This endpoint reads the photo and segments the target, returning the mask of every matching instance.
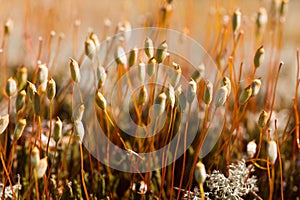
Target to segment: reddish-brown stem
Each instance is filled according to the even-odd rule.
[[[60,52],[61,42],[63,38],[62,37],[58,37],[60,38],[58,39],[56,48],[54,56],[52,61],[48,68],[50,69],[48,70],[53,70],[54,72],[56,64],[58,57],[60,54]]]
[[[6,161],[7,157],[6,159],[7,154],[6,156],[7,152],[7,148],[9,147],[9,141],[10,143],[9,138],[9,124],[8,127],[6,129],[5,135],[4,150],[4,158]],[[10,109],[11,99],[12,98],[8,97],[8,102],[7,111],[9,115],[9,119],[10,117]]]
[[[7,179],[9,182],[12,193],[13,196],[15,200],[16,200],[16,198],[14,192],[12,183],[10,179],[9,172],[7,170],[4,159],[3,160],[3,155],[1,152],[0,156],[4,171],[6,175]],[[2,195],[3,193],[2,198],[4,198],[5,194],[5,184],[3,187]]]
[[[188,127],[189,123],[189,119],[191,111],[191,104],[189,104],[188,113],[186,123],[184,135],[184,139],[183,143],[184,141],[183,147],[184,151],[183,156],[183,161],[181,175],[180,179],[179,188],[183,187],[182,186],[182,184],[184,176],[186,161],[186,147]],[[180,192],[178,192],[177,199],[178,200],[179,200],[180,196]]]
[[[50,101],[49,109],[50,111],[48,112],[50,112],[49,116],[50,120],[49,118],[50,122],[49,132],[48,139],[46,149],[46,155],[48,158],[49,145],[51,137],[52,131],[52,107],[53,103],[51,99]]]
[[[284,198],[284,187],[283,176],[282,161],[280,150],[279,140],[278,136],[277,121],[276,119],[275,121],[275,132],[276,138],[277,148],[278,156],[280,171],[280,183],[281,199],[283,200]]]
[[[81,175],[82,183],[86,199],[89,200],[89,196],[87,190],[84,177],[84,165],[83,158],[84,160],[83,153],[82,143],[80,143],[80,159],[81,163],[80,161],[81,165]]]
[[[282,69],[283,62],[280,62],[279,66],[275,80],[275,84],[273,90],[272,103],[271,101],[270,112],[269,117],[266,124],[268,125],[270,122],[272,116],[274,104],[275,103],[276,91],[279,78],[281,67]]]

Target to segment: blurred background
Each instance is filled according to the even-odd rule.
[[[56,34],[53,43],[54,48],[60,34],[64,33],[59,59],[66,58],[72,55],[74,24],[80,22],[78,30],[78,52],[82,51],[83,47],[83,42],[89,31],[94,31],[103,40],[104,25],[112,25],[107,30],[110,35],[115,31],[116,26],[119,21],[128,20],[131,24],[132,28],[136,28],[144,26],[157,26],[159,13],[164,1],[158,0],[145,1],[117,0],[103,0],[99,1],[91,0],[44,0],[40,1],[30,0],[16,0],[6,1],[2,0],[0,10],[0,24],[4,25],[7,19],[12,19],[14,24],[14,31],[10,34],[11,39],[9,45],[8,53],[9,55],[8,64],[12,66],[24,64],[29,67],[35,64],[35,60],[37,52],[40,35],[43,39],[43,44],[46,48],[50,35],[50,31],[54,30]],[[207,33],[214,34],[208,31],[213,26],[217,26],[214,20],[221,15],[227,15],[231,16],[235,9],[240,8],[243,15],[243,25],[247,30],[246,26],[253,26],[257,12],[260,7],[265,7],[269,12],[273,0],[214,0],[210,1],[202,0],[174,0],[172,4],[172,15],[168,27],[176,30],[185,32],[195,39],[206,48],[209,48],[210,42],[216,39],[216,35],[209,37],[212,40],[207,40]],[[292,59],[295,60],[295,49],[300,46],[300,23],[298,13],[300,6],[300,1],[296,0],[290,0],[286,14],[286,20],[284,24],[283,42],[284,56],[286,60]],[[0,38],[3,38],[3,31],[0,31]],[[47,52],[43,51],[45,56]]]

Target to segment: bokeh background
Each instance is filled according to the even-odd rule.
[[[72,55],[72,43],[74,26],[75,20],[80,20],[80,26],[78,30],[79,52],[83,47],[83,42],[88,32],[93,31],[101,38],[103,34],[104,26],[110,20],[111,26],[107,33],[113,33],[118,22],[124,20],[129,20],[133,28],[137,28],[146,25],[153,26],[157,25],[158,17],[162,4],[161,0],[132,1],[130,0],[103,0],[99,1],[91,0],[43,0],[39,1],[31,0],[12,0],[8,1],[2,0],[0,3],[0,24],[4,24],[9,17],[14,21],[14,30],[11,35],[12,39],[10,44],[9,53],[9,65],[16,65],[24,64],[28,66],[33,65],[36,57],[39,42],[38,37],[42,37],[44,41],[43,44],[46,48],[51,29],[56,32],[56,40],[61,33],[65,34],[60,55],[60,59],[65,58]],[[272,0],[213,0],[209,1],[203,0],[174,0],[172,17],[169,27],[179,31],[185,31],[192,37],[205,47],[208,48],[214,37],[208,42],[205,35],[210,27],[218,25],[213,20],[218,16],[218,13],[231,15],[235,9],[240,8],[243,15],[244,26],[252,26],[258,8],[262,6],[269,10]],[[299,17],[300,1],[296,0],[290,0],[288,6],[288,10],[286,14],[286,21],[284,25],[283,44],[283,57],[287,60],[291,59],[295,60],[295,49],[300,46],[300,24]],[[3,31],[0,31],[0,38],[3,38]]]

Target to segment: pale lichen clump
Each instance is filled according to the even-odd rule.
[[[227,177],[219,171],[215,170],[207,176],[207,181],[206,179],[207,186],[210,190],[213,196],[218,199],[239,199],[246,195],[250,192],[253,191],[253,192],[258,191],[257,182],[257,177],[253,175],[249,177],[249,174],[255,170],[250,166],[247,167],[245,162],[246,161],[242,160],[235,163],[230,164],[229,169],[229,176]]]

